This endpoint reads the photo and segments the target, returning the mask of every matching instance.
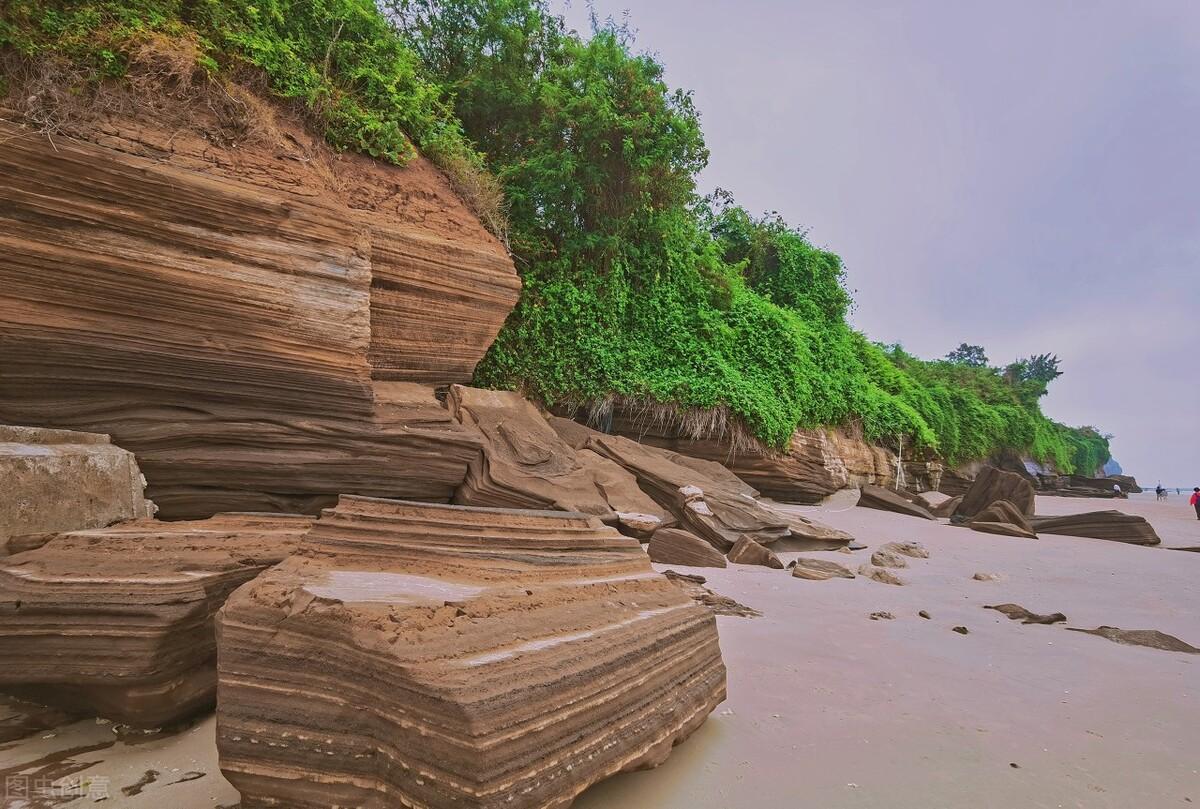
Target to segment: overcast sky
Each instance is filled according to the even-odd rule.
[[[791,223],[807,227],[812,241],[843,256],[857,303],[853,323],[872,339],[900,343],[923,357],[941,356],[962,341],[984,345],[994,365],[1040,351],[1059,354],[1064,372],[1043,404],[1048,415],[1071,424],[1091,424],[1114,434],[1113,455],[1144,484],[1200,485],[1200,0],[1097,2],[900,2],[745,0],[595,0],[600,15],[629,13],[639,47],[660,57],[671,85],[694,90],[712,157],[701,188],[726,187],[751,211],[777,210]],[[567,17],[585,30],[586,6],[576,0]]]

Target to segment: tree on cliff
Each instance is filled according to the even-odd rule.
[[[957,348],[948,353],[945,358],[950,363],[982,368],[988,366],[988,358],[982,346],[968,344],[964,342]]]

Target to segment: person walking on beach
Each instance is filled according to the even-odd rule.
[[[1165,499],[1166,493],[1160,483],[1156,487],[1156,500],[1161,501]]]
[[[1200,487],[1195,487],[1189,501],[1189,502],[1194,508],[1197,515],[1197,519],[1200,519]]]

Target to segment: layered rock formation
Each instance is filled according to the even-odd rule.
[[[784,565],[773,552],[756,542],[748,536],[742,536],[727,553],[728,560],[738,564],[758,565],[776,569],[784,569]]]
[[[346,497],[320,520],[297,554],[236,593],[221,612],[218,733],[221,767],[248,809],[277,806],[331,809],[344,806],[501,807],[564,807],[587,786],[618,771],[659,764],[724,699],[725,679],[713,616],[652,569],[637,543],[583,514],[466,508]]]
[[[983,466],[969,489],[954,511],[953,518],[961,520],[970,520],[997,501],[1006,500],[1028,519],[1034,515],[1035,493],[1033,486],[1026,478],[1016,473],[1003,471],[993,466]]]
[[[224,514],[198,522],[164,522],[143,518],[107,528],[66,533],[49,538],[41,547],[0,560],[0,689],[27,699],[105,717],[139,727],[156,727],[212,705],[216,688],[214,614],[231,592],[292,552],[312,523],[311,518],[285,515]]]
[[[31,544],[23,535],[101,527],[117,522],[154,515],[154,505],[142,496],[145,483],[135,458],[131,453],[112,444],[107,435],[21,427],[0,426],[0,557]]]
[[[177,127],[139,119],[96,118],[55,143],[0,122],[0,357],[0,421],[103,432],[137,455],[164,516],[204,516],[227,509],[315,509],[341,491],[447,500],[462,480],[476,444],[435,410],[432,393],[378,382],[465,382],[516,300],[520,284],[503,248],[478,225],[439,173],[421,159],[402,169],[353,155],[338,156],[287,119],[273,121],[270,137],[249,138],[238,148],[221,148],[205,135],[202,108]]]
[[[1024,538],[1037,538],[1029,521],[1019,509],[1007,500],[999,500],[992,503],[966,522],[967,527],[980,532]]]
[[[1032,521],[1033,530],[1038,532],[1110,540],[1139,545],[1159,545],[1161,541],[1154,529],[1144,517],[1127,514],[1114,510],[1105,510],[1072,515],[1049,517],[1035,517]]]

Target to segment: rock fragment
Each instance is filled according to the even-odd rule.
[[[880,583],[900,586],[906,584],[903,580],[886,568],[877,567],[870,564],[863,564],[858,571],[859,575]]]
[[[689,532],[680,529],[664,528],[656,531],[651,538],[647,549],[652,562],[700,567],[710,567],[723,568],[727,566],[727,559],[709,543]]]
[[[923,506],[913,502],[894,491],[866,483],[862,488],[857,506],[876,509],[930,520],[934,519],[933,515]]]
[[[981,572],[977,572],[971,577],[977,581],[996,581],[1001,577],[997,574]]]
[[[873,565],[885,568],[907,568],[908,564],[905,557],[891,549],[885,548],[881,548],[873,553],[870,560]]]
[[[1011,620],[1019,620],[1024,624],[1042,624],[1049,625],[1067,621],[1066,616],[1060,612],[1042,615],[1034,613],[1019,605],[1010,603],[995,605],[985,605],[984,608],[994,610],[1003,614]]]
[[[930,555],[928,550],[921,543],[915,542],[890,542],[885,544],[879,549],[911,558],[928,559]]]
[[[738,564],[759,565],[775,569],[784,569],[784,565],[774,553],[756,542],[750,536],[742,536],[728,552],[728,560]]]
[[[885,611],[879,611],[875,612],[872,612],[869,617],[872,620],[892,620],[896,617],[892,613]]]
[[[584,514],[448,506],[344,497],[318,523],[295,554],[236,592],[220,613],[218,744],[221,769],[248,806],[302,806],[306,809],[404,805],[433,809],[565,806],[588,786],[619,771],[658,765],[725,697],[725,678],[714,617],[653,569],[638,543]]]
[[[1200,649],[1187,643],[1176,637],[1157,630],[1127,630],[1110,626],[1101,626],[1094,629],[1067,627],[1068,630],[1096,635],[1120,644],[1142,646],[1155,649],[1193,654],[1200,654]]]
[[[792,572],[792,576],[798,578],[817,581],[839,578],[854,579],[855,575],[850,569],[840,564],[830,561],[805,557],[800,557],[788,563],[788,567]]]
[[[969,630],[964,626],[956,626],[952,628],[952,632],[953,631],[960,634],[965,635],[969,634]]]

